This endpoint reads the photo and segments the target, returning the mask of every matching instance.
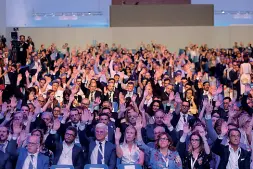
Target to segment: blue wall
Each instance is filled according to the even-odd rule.
[[[7,26],[10,27],[109,27],[109,8],[111,4],[111,0],[6,0],[7,18]],[[40,18],[42,20],[36,20],[32,13],[58,13],[58,12],[62,13],[63,12],[87,12],[85,13],[91,12],[91,14],[89,15],[73,17],[76,19],[74,20],[62,20],[57,16],[53,17],[49,16],[46,17],[44,16]],[[102,14],[98,16],[94,16],[92,12],[98,12]]]
[[[220,10],[229,11],[253,11],[253,0],[192,0],[192,4],[214,4],[214,9],[217,11],[222,11]],[[252,19],[253,13],[247,16],[249,17],[241,18],[237,18],[236,16],[229,14],[215,14],[214,16],[215,22],[215,26],[227,26],[237,24],[253,24],[253,17]]]
[[[110,22],[109,18],[109,8],[111,4],[111,0],[6,0],[6,9],[7,27],[108,27]],[[214,4],[215,10],[236,11],[253,11],[253,0],[192,0],[192,4]],[[246,19],[238,18],[236,19],[234,15],[228,14],[215,14],[214,18],[215,20],[215,26],[226,26],[234,24],[253,24],[252,14]],[[76,16],[71,19],[75,20],[62,20],[57,16],[53,17],[49,16],[46,17],[36,18],[41,20],[36,20],[32,13],[56,13],[58,12],[99,12],[102,14],[98,16],[90,15],[80,16]]]

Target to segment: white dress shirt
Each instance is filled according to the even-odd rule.
[[[28,154],[24,162],[22,169],[29,169],[30,162],[32,162],[33,168],[33,169],[37,169],[37,163],[38,157],[38,153],[32,154],[28,153]],[[33,155],[33,158],[31,158],[31,155]]]
[[[133,97],[133,93],[134,95],[133,91],[129,92],[129,90],[125,96],[125,98],[130,97],[130,98]]]
[[[239,169],[238,162],[238,160],[240,156],[241,152],[241,148],[239,147],[235,152],[234,150],[229,144],[229,153],[230,151],[228,162],[226,168],[227,169]]]
[[[91,162],[91,164],[97,164],[98,153],[99,145],[99,141],[96,140],[95,143],[96,141],[96,145],[92,153],[90,158]],[[106,141],[105,140],[101,142],[102,144],[102,149],[101,152],[102,150],[103,161],[102,159],[102,164],[104,164],[104,158],[105,144]]]
[[[8,145],[8,141],[4,141],[6,142],[2,143],[2,148],[0,150],[3,149],[1,150],[5,153],[7,145]],[[0,117],[0,119],[1,119],[1,118]]]
[[[177,124],[176,129],[178,131],[183,130],[183,127],[186,122],[187,124],[188,118],[188,114],[182,114],[184,113],[180,112],[180,118]],[[185,121],[184,119],[184,115],[185,115]]]
[[[57,165],[73,165],[72,157],[72,153],[74,145],[74,143],[72,143],[69,147],[65,142],[64,140],[63,145],[63,149],[58,162]]]

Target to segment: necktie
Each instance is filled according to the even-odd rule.
[[[112,100],[113,96],[112,98],[113,93],[111,91],[110,93],[110,97],[109,95],[110,99],[109,99],[112,103]]]
[[[94,92],[91,92],[91,102],[94,102]]]
[[[97,164],[102,164],[103,157],[102,152],[103,154],[102,149],[102,144],[103,143],[99,142],[98,154],[97,159]]]
[[[0,144],[0,151],[3,151],[4,153],[4,144]]]
[[[34,155],[30,155],[31,159],[29,164],[29,168],[27,169],[33,169],[33,159]]]
[[[183,116],[184,122],[187,122],[185,113]]]

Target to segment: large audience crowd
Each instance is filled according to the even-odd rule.
[[[49,46],[34,44],[30,36],[26,41],[25,36],[21,35],[19,45],[13,50],[1,43],[0,48],[0,169],[47,169],[52,165],[73,165],[75,169],[83,169],[86,164],[106,164],[109,169],[115,169],[118,164],[139,164],[147,169],[249,169],[253,160],[252,150],[253,104],[253,49],[250,43],[246,46],[235,42],[234,47],[216,49],[203,45],[191,44],[178,52],[172,53],[163,45],[152,42],[151,44],[142,44],[136,49],[128,49],[116,44],[109,45],[104,43],[89,45],[84,49],[80,48],[70,48],[66,42],[61,48],[53,43]]]

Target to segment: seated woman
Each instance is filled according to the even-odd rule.
[[[212,160],[212,156],[210,150],[210,148],[207,142],[207,138],[205,136],[205,132],[194,131],[190,136],[190,141],[188,147],[188,151],[186,148],[186,143],[185,141],[188,134],[191,131],[188,125],[186,125],[188,124],[184,125],[183,135],[181,136],[180,141],[177,147],[177,149],[183,162],[183,168],[186,169],[192,169],[194,168],[199,169],[203,169],[210,168],[210,161]]]
[[[138,122],[136,126],[137,132],[138,146],[140,149],[145,151],[145,155],[146,154],[149,156],[150,164],[151,169],[163,169],[167,168],[174,169],[182,169],[182,164],[181,159],[178,153],[173,146],[173,142],[170,136],[165,132],[159,134],[158,138],[156,142],[156,148],[152,148],[147,146],[142,140],[141,132],[142,124],[140,120],[138,120]]]
[[[121,163],[124,164],[138,164],[143,165],[144,161],[144,153],[137,147],[136,140],[137,132],[135,128],[131,125],[126,128],[125,133],[124,141],[121,145],[119,142],[121,137],[121,133],[119,128],[116,129],[115,135],[116,153],[118,158],[121,158]]]

